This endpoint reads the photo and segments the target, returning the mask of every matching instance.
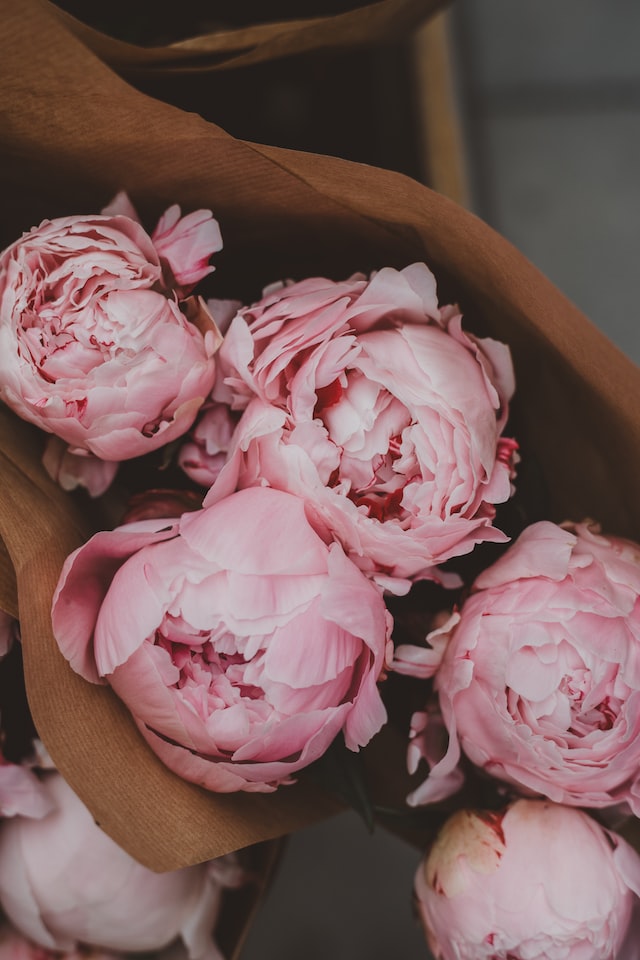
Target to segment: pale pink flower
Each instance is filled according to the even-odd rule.
[[[352,751],[366,744],[387,719],[377,686],[389,651],[390,620],[379,590],[348,560],[338,543],[327,545],[308,524],[303,501],[285,492],[260,487],[238,492],[207,509],[183,515],[178,521],[144,521],[98,534],[67,559],[53,602],[53,629],[60,648],[75,670],[93,683],[106,679],[131,711],[143,736],[162,760],[184,778],[216,791],[270,791],[323,754],[340,730]]]
[[[441,792],[440,780],[456,770],[461,748],[472,761],[494,777],[565,804],[600,808],[622,804],[640,816],[640,547],[630,541],[598,535],[597,528],[584,524],[558,526],[545,521],[530,526],[501,558],[479,576],[462,608],[432,637],[434,644],[424,650],[403,646],[396,651],[395,669],[417,676],[433,675],[449,737],[449,747],[424,784],[409,798],[411,803],[425,803]],[[424,717],[414,717],[414,751],[419,751],[424,732]]]
[[[88,950],[88,949],[68,951],[63,953],[48,950],[24,937],[6,923],[0,927],[0,960],[118,960],[120,955],[96,949]]]
[[[417,906],[432,953],[439,960],[617,960],[640,886],[640,857],[622,838],[600,826],[584,812],[543,801],[519,800],[502,812],[462,810],[449,818],[418,870],[415,883]]]
[[[191,960],[222,960],[213,940],[213,930],[221,903],[223,884],[236,885],[241,879],[237,864],[231,861],[226,872],[218,860],[158,875],[135,861],[98,827],[89,812],[58,773],[43,774],[42,781],[54,809],[40,820],[17,816],[0,824],[0,904],[18,931],[48,950],[76,952],[81,944],[109,951],[159,951],[180,937]]]
[[[306,498],[309,516],[320,531],[339,540],[352,560],[384,587],[397,593],[406,592],[414,578],[437,577],[436,564],[471,551],[477,542],[507,539],[492,523],[496,504],[509,499],[516,444],[501,438],[514,385],[511,357],[505,344],[463,333],[459,311],[454,307],[438,308],[434,276],[423,263],[399,271],[386,267],[368,279],[359,274],[342,283],[317,278],[267,289],[261,301],[240,311],[231,324],[220,353],[220,373],[213,398],[245,412],[234,436],[232,455],[205,503],[210,503],[235,489],[265,483]]]
[[[24,235],[0,255],[0,396],[18,415],[68,443],[71,456],[90,454],[112,463],[145,454],[186,433],[210,391],[215,377],[214,354],[220,338],[203,302],[192,299],[181,304],[175,291],[165,285],[161,257],[152,239],[132,217],[118,213],[114,215],[72,216],[44,222]],[[162,234],[163,258],[172,256],[174,240],[180,267],[173,265],[184,278],[202,274],[203,245],[194,241],[199,226],[193,220],[183,231],[173,212]],[[198,211],[197,219],[203,231],[211,215]],[[75,482],[69,469],[62,465],[67,487]],[[188,249],[195,259],[189,263]]]

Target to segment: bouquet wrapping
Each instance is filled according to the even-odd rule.
[[[536,467],[541,516],[553,521],[595,515],[609,534],[640,538],[640,506],[634,493],[640,460],[640,417],[634,403],[640,374],[536,269],[481,221],[420,185],[397,174],[340,161],[242,142],[200,118],[133,90],[88,47],[88,35],[76,35],[49,4],[3,0],[1,167],[7,195],[0,239],[4,247],[43,218],[99,210],[119,189],[126,189],[146,222],[177,201],[184,210],[211,209],[225,230],[225,250],[215,258],[225,296],[242,286],[248,301],[275,277],[325,276],[338,280],[354,273],[426,261],[437,276],[442,302],[458,301],[477,334],[510,344],[519,388],[512,409],[518,423],[518,436]],[[157,870],[174,869],[285,833],[334,812],[337,803],[304,780],[270,797],[208,794],[174,776],[149,751],[129,714],[109,688],[88,685],[71,670],[54,643],[50,621],[51,600],[65,558],[97,529],[110,525],[109,501],[83,509],[48,479],[40,463],[41,442],[35,431],[4,410],[0,416],[0,534],[3,544],[0,608],[20,617],[28,694],[36,726],[58,768],[109,835],[139,861]],[[386,749],[395,735],[392,716],[388,731],[371,745],[370,765],[386,790],[395,781],[399,798],[408,792],[400,776],[403,748]],[[30,71],[21,68],[25,49],[30,50]]]
[[[348,50],[402,37],[423,20],[447,5],[448,0],[378,0],[372,3],[339,4],[340,11],[335,13],[335,4],[317,3],[312,15],[288,20],[280,12],[277,5],[260,11],[259,22],[231,28],[227,21],[247,20],[241,5],[234,4],[228,11],[216,10],[216,20],[221,20],[220,29],[166,45],[141,47],[106,35],[57,8],[50,9],[73,34],[77,36],[104,61],[129,76],[138,78],[150,73],[156,75],[169,74],[174,78],[179,74],[207,72],[248,67],[287,57],[337,50]],[[91,13],[100,19],[99,12],[94,7]]]

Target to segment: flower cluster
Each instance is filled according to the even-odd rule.
[[[0,396],[18,414],[51,433],[44,464],[65,488],[85,484],[95,496],[110,483],[118,463],[162,447],[200,491],[201,507],[183,507],[180,493],[151,491],[146,504],[138,498],[123,527],[98,534],[68,559],[53,600],[53,627],[59,647],[75,669],[91,682],[108,682],[130,709],[143,736],[164,762],[182,776],[215,791],[270,791],[322,755],[340,732],[351,751],[365,746],[387,719],[379,687],[390,664],[392,619],[385,606],[384,593],[406,594],[415,580],[428,578],[452,587],[460,578],[441,566],[486,541],[505,542],[505,534],[494,523],[497,505],[511,497],[517,443],[503,436],[515,383],[508,347],[463,330],[459,308],[439,305],[434,276],[424,264],[354,276],[342,283],[320,278],[274,284],[252,305],[193,297],[192,288],[210,273],[209,256],[222,246],[218,228],[208,210],[182,215],[172,206],[149,236],[123,193],[98,216],[61,217],[27,233],[0,256]]]
[[[424,706],[412,719],[408,757],[413,774],[426,762],[430,774],[407,798],[412,806],[444,801],[470,777],[494,800],[488,810],[461,810],[445,824],[415,878],[419,911],[431,949],[440,960],[614,960],[625,943],[640,890],[640,859],[625,841],[578,807],[640,816],[640,546],[602,534],[595,523],[534,523],[509,548],[498,510],[513,494],[519,455],[509,419],[516,379],[508,346],[469,331],[458,305],[439,303],[434,276],[423,262],[337,281],[318,277],[275,283],[254,304],[197,298],[192,289],[210,274],[209,258],[222,244],[211,213],[170,208],[149,236],[123,194],[99,215],[47,221],[0,254],[0,396],[16,413],[51,434],[43,458],[48,471],[67,489],[84,484],[95,497],[109,487],[119,463],[163,448],[145,489],[134,496],[120,526],[97,533],[67,558],[53,599],[52,622],[58,646],[75,671],[92,683],[107,683],[128,708],[142,736],[161,760],[179,776],[215,792],[273,792],[323,755],[338,737],[351,752],[365,747],[387,721],[383,684],[389,670],[423,681]],[[20,767],[22,791],[38,786],[39,806],[10,810],[0,775],[0,801],[5,812],[20,813],[0,833],[0,902],[15,927],[48,950],[160,950],[181,934],[193,960],[212,950],[193,917],[215,915],[209,868],[140,885],[153,903],[130,945],[111,933],[114,909],[141,913],[116,863],[103,873],[117,894],[88,917],[73,858],[63,863],[38,840],[47,823],[62,844],[68,808],[82,821],[81,804],[57,774],[42,776]],[[449,610],[420,611],[433,624],[423,643],[392,643],[393,611],[410,609],[415,583],[463,590]],[[490,543],[497,559],[466,584],[459,559]],[[169,465],[178,489],[163,489],[156,471]],[[59,904],[77,903],[69,917]]]
[[[499,560],[479,574],[462,606],[427,636],[427,646],[402,645],[396,649],[394,667],[399,673],[433,679],[437,704],[413,716],[409,761],[414,772],[424,757],[431,769],[428,778],[407,798],[413,805],[439,800],[458,789],[463,779],[462,755],[517,794],[547,797],[548,802],[517,801],[498,821],[514,831],[491,869],[476,863],[481,837],[499,814],[485,811],[451,819],[429,854],[424,873],[417,874],[416,889],[429,938],[440,945],[435,953],[446,960],[465,955],[468,942],[487,944],[475,957],[617,957],[631,914],[628,889],[640,893],[640,861],[635,853],[611,833],[605,843],[595,822],[570,807],[611,808],[618,818],[625,811],[640,815],[640,731],[638,713],[640,690],[640,548],[629,540],[603,536],[593,523],[555,525],[545,520],[529,526]],[[545,899],[520,917],[510,913],[507,888],[522,890],[523,882],[545,890]],[[433,881],[433,871],[443,855],[456,879],[440,890]],[[470,918],[468,898],[498,932],[480,929]],[[578,893],[570,904],[553,885],[557,878]],[[439,755],[434,727],[449,738],[447,750]],[[585,828],[599,836],[596,847],[583,835]]]

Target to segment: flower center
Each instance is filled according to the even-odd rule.
[[[408,514],[401,504],[405,487],[418,473],[413,446],[404,439],[404,431],[413,424],[407,408],[385,388],[364,376],[358,370],[351,370],[343,377],[316,391],[315,417],[321,419],[327,430],[330,441],[340,450],[340,464],[329,479],[329,486],[345,485],[348,497],[358,506],[365,508],[368,516],[380,521],[403,518]]]
[[[215,631],[215,645],[212,632],[193,630],[190,636],[175,637],[169,638],[164,624],[156,633],[156,645],[166,651],[178,674],[169,685],[181,691],[182,697],[204,721],[215,711],[236,705],[241,702],[247,704],[264,700],[264,690],[247,675],[256,676],[263,655],[259,652],[251,661],[247,661],[239,649],[238,638],[225,631]],[[184,624],[180,624],[179,629],[183,629]]]

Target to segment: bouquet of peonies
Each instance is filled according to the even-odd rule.
[[[430,845],[415,883],[420,917],[437,958],[631,958],[640,882],[640,858],[623,836],[639,814],[640,554],[635,475],[640,459],[640,421],[632,403],[639,373],[511,247],[470,215],[399,175],[247,144],[126,86],[39,6],[38,59],[30,84],[54,83],[55,124],[35,98],[16,114],[3,161],[13,181],[0,264],[0,467],[4,479],[0,531],[6,549],[0,606],[20,620],[27,690],[35,726],[64,780],[23,749],[5,765],[8,798],[0,840],[0,902],[15,928],[46,949],[159,950],[181,938],[190,957],[217,949],[209,936],[223,887],[247,878],[237,863],[218,859],[257,840],[278,836],[336,810],[322,763],[364,752],[369,814],[419,808],[420,841]],[[79,867],[54,853],[69,827],[93,816],[127,854],[162,874],[175,914],[155,901],[161,915],[124,942],[108,935],[119,898],[97,891],[97,913],[69,905]],[[104,878],[138,917],[116,865]],[[90,78],[96,101],[75,93],[80,75]],[[45,67],[62,48],[73,53],[50,76]],[[123,124],[121,141],[110,136],[108,117]]]

